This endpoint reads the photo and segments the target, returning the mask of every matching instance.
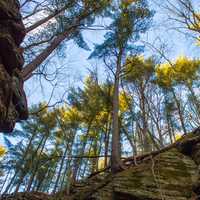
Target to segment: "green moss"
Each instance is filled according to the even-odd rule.
[[[175,147],[171,149],[152,158],[151,157],[141,164],[128,169],[115,175],[110,183],[98,189],[89,197],[94,200],[109,200],[113,199],[113,195],[114,193],[114,199],[119,200],[131,199],[140,200],[163,200],[161,199],[170,200],[187,200],[191,198],[193,194],[192,190],[193,186],[198,180],[198,167],[192,159],[191,157],[185,155],[179,151],[179,148]],[[84,191],[82,191],[77,199],[90,200],[83,197]],[[193,134],[189,134],[189,138],[194,138]],[[188,139],[184,138],[184,143],[185,145]],[[179,145],[183,144],[181,142]]]

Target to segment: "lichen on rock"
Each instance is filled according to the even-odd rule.
[[[25,28],[23,24],[19,9],[20,9],[20,5],[18,0],[1,0],[0,3],[0,132],[11,132],[14,127],[16,122],[22,120],[27,119],[28,115],[27,103],[25,93],[23,89],[23,79],[21,75],[21,71],[24,63],[24,60],[20,46],[25,36]]]

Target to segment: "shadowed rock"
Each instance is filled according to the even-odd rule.
[[[0,132],[11,132],[15,125],[16,121],[24,120],[27,119],[28,115],[27,103],[25,93],[23,89],[23,79],[21,75],[21,71],[24,63],[24,59],[20,47],[20,45],[23,40],[25,36],[25,28],[22,21],[22,18],[19,11],[20,7],[18,0],[1,0],[0,3]]]

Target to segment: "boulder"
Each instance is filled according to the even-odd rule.
[[[182,137],[181,140],[165,148],[158,152],[153,152],[147,155],[140,157],[140,164],[130,166],[125,170],[114,175],[108,175],[102,179],[96,177],[102,177],[102,174],[90,178],[79,186],[75,185],[70,196],[65,199],[72,200],[148,200],[196,200],[200,199],[200,172],[199,174],[200,166],[199,160],[200,150],[200,128],[194,132]]]

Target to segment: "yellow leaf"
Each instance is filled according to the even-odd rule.
[[[0,145],[0,157],[3,157],[5,155],[6,151],[5,147],[4,147]]]

